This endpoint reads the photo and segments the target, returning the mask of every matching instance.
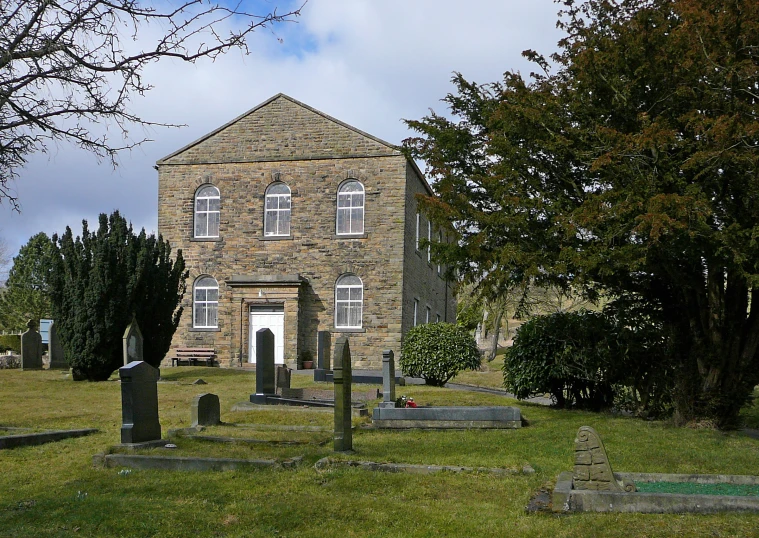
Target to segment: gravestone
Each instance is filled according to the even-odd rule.
[[[317,334],[317,367],[314,372],[314,381],[327,381],[327,375],[331,373],[330,366],[330,358],[331,336],[330,331],[319,331]]]
[[[280,389],[281,393],[283,389],[290,389],[291,381],[291,375],[292,371],[288,367],[284,365],[276,365],[275,376],[275,389]]]
[[[68,365],[64,357],[64,353],[60,339],[57,333],[57,327],[54,321],[50,323],[48,330],[48,353],[50,360],[50,369],[68,369]]]
[[[43,365],[42,360],[42,340],[40,335],[35,329],[35,323],[30,319],[27,323],[28,330],[21,335],[21,370],[28,370],[42,369]]]
[[[211,425],[217,425],[221,423],[220,416],[220,406],[219,397],[214,394],[207,393],[196,396],[193,400],[191,407],[191,427]]]
[[[274,336],[271,330],[265,328],[256,331],[256,393],[250,396],[250,401],[253,403],[265,404],[268,397],[276,397],[274,350]]]
[[[384,408],[395,407],[395,402],[396,398],[395,393],[395,373],[394,354],[392,350],[384,350],[382,355],[383,375],[383,401],[379,403],[379,407]]]
[[[119,369],[121,384],[122,406],[122,417],[121,440],[123,444],[142,443],[161,439],[161,430],[158,413],[157,381],[159,377],[159,370],[142,361],[134,361]]]
[[[352,382],[351,369],[351,356],[347,337],[342,336],[337,339],[334,350],[333,370],[334,396],[335,405],[334,410],[334,451],[339,452],[345,452],[352,451],[352,437],[351,420],[352,416],[351,401],[351,386]]]
[[[603,444],[598,434],[592,427],[582,426],[578,431],[575,441],[575,462],[573,476],[573,488],[577,490],[587,490],[629,492],[636,491],[635,485],[630,481],[616,480]]]
[[[143,337],[135,318],[133,317],[132,321],[125,330],[122,340],[124,366],[134,361],[143,361]]]

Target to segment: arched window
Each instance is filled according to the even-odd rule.
[[[337,197],[337,214],[336,233],[339,235],[364,234],[364,189],[361,183],[355,180],[350,180],[345,182],[339,187]]]
[[[211,185],[206,185],[197,190],[195,197],[194,234],[194,238],[214,238],[219,237],[220,209],[220,194],[218,189]]]
[[[340,277],[337,281],[335,295],[335,328],[362,328],[362,320],[363,284],[359,276],[348,274]]]
[[[193,328],[218,328],[218,307],[219,289],[217,281],[212,277],[208,276],[204,276],[197,279],[194,284],[193,295]]]
[[[290,236],[291,211],[291,192],[289,187],[283,183],[274,183],[267,188],[265,198],[264,236]]]

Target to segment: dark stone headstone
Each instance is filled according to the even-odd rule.
[[[392,350],[384,350],[382,355],[383,377],[383,400],[380,404],[380,407],[395,407],[395,402],[396,398],[395,393],[395,373],[394,354]]]
[[[282,365],[276,365],[275,378],[275,385],[276,389],[289,389],[291,384],[291,375],[292,371],[286,366]]]
[[[331,374],[330,365],[330,358],[331,336],[330,331],[319,331],[317,334],[317,367],[314,372],[314,381],[327,381],[328,374]]]
[[[131,322],[126,329],[122,338],[123,350],[123,356],[124,366],[134,361],[143,361],[143,337],[134,316]]]
[[[250,397],[251,403],[266,403],[266,398],[276,396],[275,373],[274,342],[274,336],[271,330],[265,328],[256,331],[256,394]]]
[[[60,339],[57,333],[57,327],[54,321],[49,325],[48,342],[48,352],[50,360],[50,369],[68,369],[68,365],[64,357],[64,353]]]
[[[118,369],[121,381],[122,407],[122,417],[121,440],[123,444],[139,443],[161,439],[161,430],[158,413],[157,381],[159,377],[159,370],[142,361],[135,361]]]
[[[218,395],[206,393],[196,396],[193,400],[191,408],[191,427],[197,426],[216,425],[221,423],[220,416],[220,404]]]
[[[352,416],[351,401],[351,356],[347,337],[342,336],[337,339],[334,350],[333,373],[335,407],[334,408],[334,451],[339,452],[345,452],[352,451],[352,427],[351,420]]]
[[[27,324],[28,330],[21,335],[21,370],[28,370],[42,369],[43,365],[42,358],[42,339],[39,333],[35,329],[34,321],[29,320]]]

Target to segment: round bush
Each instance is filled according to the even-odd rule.
[[[464,330],[456,325],[449,323],[440,322],[420,325],[412,329],[406,334],[403,344],[399,363],[404,375],[424,378],[428,385],[442,386],[459,372],[463,370],[474,370],[480,366],[481,357],[474,338]]]

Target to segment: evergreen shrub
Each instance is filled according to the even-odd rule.
[[[441,322],[420,325],[410,330],[405,336],[401,352],[399,363],[404,375],[424,378],[428,385],[437,386],[442,386],[459,372],[463,370],[473,370],[479,368],[481,361],[481,357],[474,338],[470,334],[460,327],[450,323]]]

